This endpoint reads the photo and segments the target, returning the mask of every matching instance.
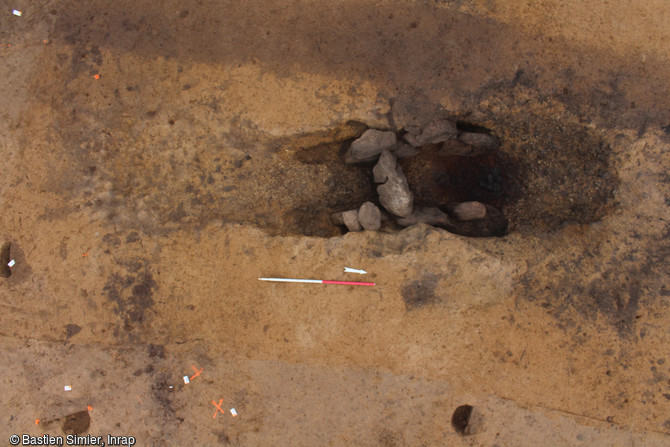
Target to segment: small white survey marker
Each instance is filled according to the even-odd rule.
[[[190,382],[189,378],[186,374],[184,377],[183,375],[183,379],[185,384],[189,384]]]
[[[366,274],[367,272],[365,270],[352,268],[346,267],[344,267],[344,272],[347,273],[351,273]]]
[[[18,16],[22,16],[22,12],[19,10],[13,9],[15,10],[12,10],[13,15]]]
[[[12,259],[7,265],[10,267],[13,267],[15,264],[16,263],[15,260]]]

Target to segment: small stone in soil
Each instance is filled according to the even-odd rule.
[[[374,129],[368,129],[359,138],[352,142],[349,148],[345,154],[345,162],[348,164],[373,161],[377,158],[382,151],[392,148],[396,143],[396,136],[394,132],[388,131],[381,131]]]
[[[465,202],[461,203],[454,207],[453,211],[457,218],[461,221],[466,221],[482,219],[486,217],[486,207],[482,203],[475,201]]]
[[[358,210],[350,210],[342,213],[343,222],[349,231],[361,231],[362,228],[358,220]]]
[[[358,211],[358,220],[361,226],[366,230],[375,231],[379,229],[381,225],[381,212],[377,206],[371,202],[367,201],[361,206]]]

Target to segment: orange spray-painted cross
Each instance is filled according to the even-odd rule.
[[[221,407],[223,400],[224,399],[220,399],[218,406],[214,401],[210,401],[216,406],[217,410],[215,412],[214,416],[213,414],[213,419],[215,418],[219,411],[223,414],[224,413]]]
[[[202,367],[199,371],[195,366],[192,366],[192,369],[197,373],[191,377],[190,376],[190,380],[192,380],[196,377],[200,375],[200,374],[203,370],[203,368]]]

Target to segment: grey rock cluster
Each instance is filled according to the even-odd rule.
[[[415,155],[421,146],[441,144],[442,151],[452,155],[474,156],[495,150],[499,147],[498,139],[486,133],[459,131],[454,122],[443,118],[425,119],[426,111],[402,106],[394,110],[394,121],[403,133],[400,141],[395,132],[372,129],[366,130],[359,138],[352,142],[345,154],[345,162],[348,164],[376,162],[373,173],[381,206],[394,217],[401,226],[408,226],[421,222],[431,225],[437,225],[449,228],[460,222],[473,221],[486,218],[487,207],[479,202],[465,202],[457,205],[450,212],[457,221],[452,221],[449,215],[437,208],[424,208],[414,207],[414,198],[402,169],[397,163],[398,159]],[[381,226],[382,212],[373,202],[365,202],[359,209],[335,213],[332,217],[334,223],[346,226],[349,231],[376,230]]]
[[[367,230],[374,231],[379,229],[381,225],[381,212],[377,206],[371,202],[367,201],[357,210],[352,210],[336,213],[332,215],[333,222],[338,225],[345,225],[349,231],[360,231],[364,229]]]

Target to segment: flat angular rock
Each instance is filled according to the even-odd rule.
[[[498,149],[500,145],[499,140],[495,137],[491,135],[485,133],[463,132],[458,137],[459,140],[464,143],[483,150],[487,152],[493,151]]]
[[[350,210],[342,213],[343,222],[349,231],[361,231],[362,228],[358,220],[358,210]]]
[[[345,154],[345,162],[349,164],[363,162],[374,161],[382,151],[392,148],[396,143],[396,136],[394,132],[388,131],[381,131],[374,129],[367,129],[358,139],[354,140]]]
[[[487,211],[485,205],[479,202],[475,201],[465,202],[461,203],[454,207],[453,212],[459,221],[468,221],[482,219],[486,217],[486,213]]]
[[[366,230],[375,231],[379,229],[381,225],[381,212],[377,206],[373,203],[368,201],[361,206],[358,211],[358,221],[362,227]]]
[[[431,122],[422,132],[418,137],[420,141],[422,141],[426,144],[434,144],[443,142],[455,137],[458,132],[456,124],[454,122],[444,119],[438,119]]]
[[[383,151],[381,154],[377,163],[373,169],[373,175],[375,183],[385,183],[389,177],[395,176],[396,172],[396,166],[397,164],[395,156],[389,151]]]
[[[438,208],[432,207],[421,208],[417,207],[413,211],[409,216],[396,219],[397,223],[403,226],[410,226],[421,222],[430,225],[437,226],[435,225],[446,226],[451,225],[451,222],[447,214],[443,212]]]

